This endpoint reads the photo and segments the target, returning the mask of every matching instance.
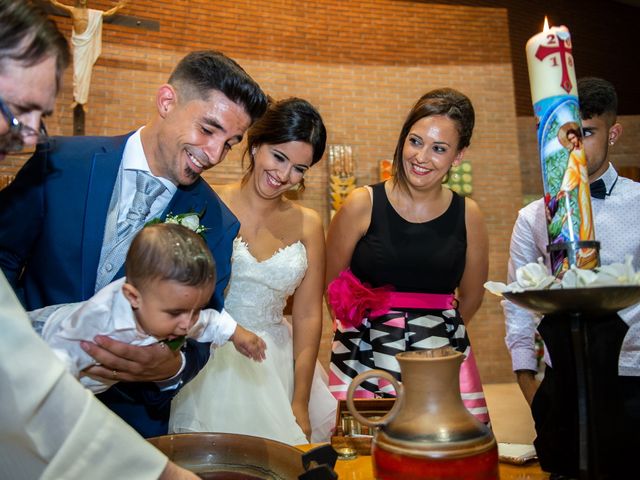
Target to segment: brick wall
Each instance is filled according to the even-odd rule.
[[[571,0],[538,1],[526,0],[413,0],[425,4],[426,9],[433,3],[459,6],[463,5],[505,8],[508,13],[509,36],[511,47],[511,61],[513,66],[517,116],[528,116],[531,112],[529,81],[524,48],[527,40],[542,29],[544,17],[548,17],[550,25],[567,25],[571,32],[577,76],[599,76],[607,79],[616,85],[620,101],[620,113],[626,115],[640,115],[640,93],[634,73],[638,47],[636,31],[640,18],[640,9],[637,3],[623,0],[582,0],[578,2]]]
[[[611,157],[614,164],[620,167],[631,167],[640,168],[640,115],[626,115],[617,117],[623,128],[623,134],[620,140],[611,149]],[[636,181],[640,181],[640,178],[635,178]]]
[[[86,119],[88,135],[109,135],[125,132],[143,124],[152,115],[155,90],[166,79],[173,65],[190,49],[218,48],[236,59],[270,94],[277,98],[295,95],[307,98],[319,108],[327,124],[330,143],[352,144],[357,165],[356,174],[360,185],[376,181],[377,162],[391,156],[404,115],[418,96],[433,87],[450,86],[459,89],[471,97],[477,112],[477,125],[467,157],[473,164],[474,195],[485,214],[490,234],[490,279],[505,279],[509,236],[521,198],[521,173],[518,132],[506,9],[450,5],[435,5],[399,0],[359,1],[248,1],[226,2],[206,0],[135,0],[122,13],[160,21],[160,32],[151,32],[106,24],[103,31],[103,54],[96,64]],[[484,382],[509,381],[512,377],[508,355],[503,343],[504,327],[498,300],[487,295],[483,306],[469,328]],[[327,215],[327,164],[323,162],[312,169],[301,202]],[[69,70],[54,115],[47,124],[53,134],[72,134],[71,74]],[[240,149],[236,149],[225,162],[205,175],[212,184],[229,182],[241,176]],[[320,357],[326,362],[331,335],[326,328]],[[90,0],[91,8],[108,9],[114,2]],[[55,16],[60,27],[70,34],[70,20]],[[17,170],[20,160],[1,167],[8,172]]]

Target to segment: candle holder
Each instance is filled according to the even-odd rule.
[[[640,301],[640,286],[610,286],[604,287],[503,292],[505,298],[522,307],[544,315],[538,329],[548,349],[553,365],[553,377],[542,380],[552,382],[552,391],[556,394],[551,403],[542,407],[548,410],[544,423],[536,420],[537,437],[535,443],[542,468],[546,471],[580,478],[582,480],[624,478],[616,475],[627,473],[631,459],[623,457],[627,439],[619,433],[625,422],[622,398],[618,391],[618,358],[623,339],[628,328],[616,312]],[[536,398],[531,407],[535,417]]]
[[[562,264],[563,260],[566,264],[562,265],[561,271],[563,272],[572,266],[581,264],[581,258],[594,257],[597,259],[596,267],[600,265],[599,256],[600,242],[592,240],[579,240],[573,241],[559,242],[547,245],[547,250],[550,255],[552,265]]]

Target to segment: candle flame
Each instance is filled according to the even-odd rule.
[[[545,32],[549,30],[549,25],[547,17],[545,15],[544,24],[543,32]]]

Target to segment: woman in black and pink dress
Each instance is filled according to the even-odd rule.
[[[443,185],[450,168],[460,163],[470,143],[474,122],[474,108],[466,96],[452,89],[445,88],[431,91],[421,97],[411,110],[401,130],[394,157],[392,178],[384,182],[354,190],[332,220],[327,237],[327,267],[328,299],[336,319],[330,369],[330,388],[337,399],[345,398],[349,383],[357,374],[370,369],[384,369],[400,379],[399,367],[394,356],[403,351],[433,348],[450,345],[467,356],[461,367],[460,384],[463,402],[477,418],[486,423],[489,419],[481,383],[471,349],[466,327],[481,304],[488,272],[488,237],[482,213],[473,200],[459,196]],[[389,382],[374,378],[363,383],[356,392],[356,397],[365,398],[392,396],[396,393]]]

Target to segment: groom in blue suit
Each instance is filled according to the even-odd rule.
[[[205,238],[216,260],[217,285],[209,306],[219,310],[223,305],[223,293],[229,279],[232,244],[239,228],[239,222],[200,176],[203,171],[221,162],[232,147],[240,142],[245,131],[266,110],[267,100],[260,88],[239,65],[219,52],[205,51],[190,53],[178,64],[167,84],[161,86],[156,95],[157,115],[140,130],[118,137],[57,137],[39,148],[10,185],[0,192],[0,266],[28,311],[49,305],[86,300],[107,283],[124,275],[123,258],[115,261],[109,250],[116,225],[126,218],[136,193],[136,176],[140,171],[151,175],[161,184],[159,196],[153,200],[146,221],[172,213],[203,212],[200,223],[207,228]],[[181,386],[195,376],[208,360],[209,348],[190,341],[181,351],[173,352],[162,344],[141,347],[125,344],[100,335],[93,343],[84,343],[83,347],[97,362],[85,373],[105,379],[116,379],[120,382],[98,397],[145,437],[166,434],[171,400]]]

